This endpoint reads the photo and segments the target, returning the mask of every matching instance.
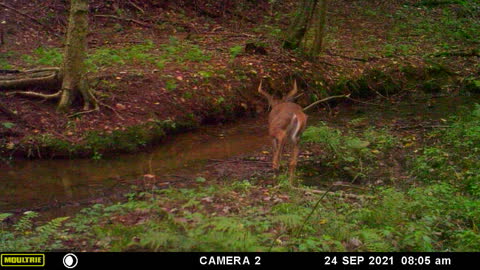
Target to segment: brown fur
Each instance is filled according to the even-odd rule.
[[[287,101],[293,98],[293,97],[297,91],[296,81],[293,88],[288,95],[281,100],[276,99],[261,89],[262,83],[260,83],[258,91],[266,97],[272,107],[272,109],[269,115],[269,134],[273,140],[273,160],[272,165],[274,170],[278,170],[280,165],[280,161],[283,149],[288,140],[293,146],[293,154],[289,166],[289,180],[292,185],[299,152],[299,148],[298,144],[301,135],[305,129],[308,116],[303,111],[302,107],[295,103]]]

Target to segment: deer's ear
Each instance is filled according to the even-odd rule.
[[[258,92],[264,96],[265,96],[268,101],[269,105],[272,106],[274,105],[274,98],[269,94],[262,90],[262,86],[263,80],[261,80],[261,81],[258,88]]]
[[[298,91],[296,80],[294,80],[293,87],[293,89],[282,99],[287,102],[289,101],[292,101],[293,99],[293,98]]]

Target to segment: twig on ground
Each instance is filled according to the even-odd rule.
[[[471,51],[452,51],[440,52],[432,54],[431,55],[435,57],[453,56],[466,57],[480,57],[480,51],[472,49]]]
[[[146,12],[139,6],[135,3],[129,0],[128,1],[128,3],[134,7],[138,10],[143,14]]]
[[[379,57],[375,57],[361,58],[348,56],[336,54],[332,53],[327,51],[327,54],[331,56],[334,56],[343,58],[347,59],[352,60],[363,62],[368,62],[368,61],[380,59]]]
[[[330,196],[341,197],[352,199],[370,199],[375,198],[372,196],[362,195],[350,193],[347,193],[340,191],[336,192],[330,192],[329,194]],[[324,194],[330,191],[326,190],[308,189],[294,187],[295,190],[297,190],[308,193],[317,194]],[[334,186],[339,186],[337,185],[331,185]]]
[[[98,99],[97,102],[98,104],[107,108],[111,110],[122,120],[124,120],[124,118],[112,107],[106,104],[101,102]]]
[[[90,110],[82,111],[72,114],[68,115],[67,118],[71,118],[81,115],[86,114],[100,110],[99,109],[98,107]]]
[[[447,125],[428,125],[418,124],[416,125],[407,126],[395,127],[394,130],[417,129],[415,128],[419,128],[431,129],[438,128],[448,128],[451,126]]]
[[[112,18],[112,19],[128,21],[128,22],[132,22],[145,27],[152,27],[152,25],[148,23],[144,22],[134,19],[125,17],[121,17],[113,15],[103,14],[97,14],[93,16],[95,17]]]

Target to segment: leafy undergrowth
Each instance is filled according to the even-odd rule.
[[[111,205],[97,204],[85,209],[73,218],[58,218],[40,226],[34,226],[33,218],[37,215],[28,212],[11,229],[2,228],[0,250],[7,251],[57,250],[61,249],[95,251],[356,251],[480,251],[480,235],[478,228],[480,221],[480,163],[478,146],[480,142],[480,105],[475,107],[449,119],[451,124],[448,128],[435,130],[428,133],[430,144],[415,150],[417,155],[409,155],[407,172],[410,176],[409,185],[395,186],[379,185],[364,194],[330,192],[324,197],[322,192],[306,187],[291,189],[283,176],[278,177],[279,185],[273,187],[262,180],[225,181],[207,184],[203,178],[198,181],[197,187],[183,188],[153,189],[149,187],[134,187],[135,191],[127,195],[128,201]],[[353,134],[341,136],[339,132],[322,124],[308,130],[306,135],[314,145],[316,137],[325,139],[326,135],[333,135],[325,149],[329,153],[322,157],[324,162],[337,163],[354,168],[361,158],[365,163],[375,164],[375,150],[386,152],[398,143],[386,130],[367,130],[356,139]],[[2,214],[1,219],[9,218],[9,214]],[[362,171],[368,177],[369,171]]]
[[[321,122],[315,126],[308,127],[303,136],[302,143],[309,144],[308,149],[319,149],[315,155],[311,155],[303,164],[301,167],[304,173],[318,179],[318,175],[334,180],[345,180],[351,183],[360,182],[372,182],[375,180],[380,180],[380,176],[374,173],[381,171],[381,163],[392,159],[391,154],[399,149],[403,148],[400,138],[392,134],[388,127],[384,128],[369,127],[360,132],[351,131],[343,132],[336,128],[330,127],[324,122]],[[356,118],[349,122],[354,125],[365,120],[365,118]],[[389,175],[389,177],[383,176],[387,180],[395,175]]]
[[[259,186],[245,181],[231,185],[213,185],[196,189],[170,189],[153,192],[135,194],[129,202],[112,205],[94,205],[69,220],[57,219],[35,229],[21,221],[14,232],[3,232],[0,250],[5,251],[20,251],[69,249],[92,251],[136,251],[140,250],[159,251],[347,251],[479,251],[479,235],[475,225],[479,223],[478,201],[460,195],[462,191],[447,184],[437,184],[400,191],[388,187],[376,190],[374,199],[346,199],[335,196],[327,196],[310,218],[306,221],[320,195]]]

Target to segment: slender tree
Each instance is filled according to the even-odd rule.
[[[74,100],[78,98],[82,98],[84,103],[84,110],[88,110],[92,107],[99,108],[86,82],[86,67],[85,63],[87,43],[86,39],[88,30],[88,0],[71,0],[71,6],[65,48],[63,65],[61,70],[63,79],[61,89],[61,97],[57,109],[60,111],[68,111]]]
[[[46,94],[33,91],[19,91],[9,92],[8,95],[19,95],[28,97],[41,98],[47,100],[60,99],[56,110],[65,112],[69,110],[74,101],[79,100],[83,101],[83,110],[98,109],[97,101],[88,86],[86,75],[86,67],[85,62],[87,45],[88,21],[88,0],[71,0],[70,13],[65,46],[63,62],[61,68],[44,68],[21,71],[16,70],[11,71],[7,74],[0,74],[0,88],[9,89],[50,88],[61,89],[57,92],[52,94]]]
[[[311,56],[318,56],[323,48],[323,44],[325,29],[326,25],[327,15],[326,13],[328,4],[328,0],[319,0],[319,3],[317,5],[315,14],[314,19],[315,20],[314,27],[314,38],[310,53]]]
[[[313,12],[317,4],[318,0],[302,0],[299,6],[292,23],[287,31],[283,46],[288,49],[296,49],[300,47],[300,45],[308,31],[308,28],[313,17],[314,12]]]
[[[302,0],[299,6],[295,16],[287,32],[283,46],[288,49],[296,49],[301,48],[302,43],[304,45],[303,51],[311,56],[317,56],[321,51],[323,47],[323,39],[325,31],[327,12],[326,14],[328,0]],[[311,35],[308,34],[313,32],[313,41],[309,42],[307,40]]]

